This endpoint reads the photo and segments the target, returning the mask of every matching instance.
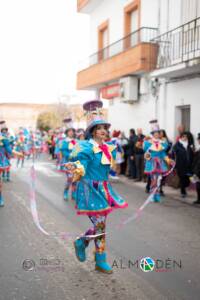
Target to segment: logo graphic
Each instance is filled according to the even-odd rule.
[[[148,257],[144,257],[146,258],[142,258],[140,262],[140,267],[143,272],[149,272],[153,271],[155,266],[155,262],[152,258]]]
[[[24,259],[22,266],[25,271],[33,271],[35,268],[35,262],[34,261],[30,259],[26,259],[25,261]]]

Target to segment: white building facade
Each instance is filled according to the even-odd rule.
[[[91,54],[86,64],[77,75],[77,83],[78,89],[95,89],[98,95],[109,102],[109,119],[114,129],[119,129],[128,133],[130,128],[143,128],[145,133],[149,133],[149,121],[157,117],[161,127],[165,129],[172,140],[176,135],[176,129],[179,124],[184,124],[186,129],[191,131],[195,136],[200,130],[200,121],[197,115],[200,110],[200,102],[199,98],[200,92],[200,0],[195,0],[78,0],[78,12],[90,14],[91,26]]]

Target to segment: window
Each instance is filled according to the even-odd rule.
[[[186,131],[190,131],[190,123],[191,109],[190,105],[186,105],[182,106],[177,106],[175,110],[175,131],[177,127],[179,124],[183,125]]]
[[[190,131],[190,107],[188,106],[184,106],[186,107],[182,107],[181,110],[181,124],[184,125],[186,131]]]
[[[138,28],[138,9],[135,10],[130,13],[130,32],[133,32],[137,30]]]
[[[137,31],[140,27],[140,0],[136,0],[132,2],[124,8],[124,36],[126,37],[124,43],[124,48],[127,49],[136,45],[139,41],[139,32]]]
[[[106,21],[105,22],[101,24],[98,28],[98,47],[99,51],[98,56],[98,60],[100,61],[105,59],[108,58],[109,54],[109,23],[110,22]]]
[[[106,29],[102,31],[102,48],[106,48],[108,45],[108,28],[106,28]]]

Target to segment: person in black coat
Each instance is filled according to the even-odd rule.
[[[180,137],[177,143],[174,145],[173,150],[173,154],[175,155],[176,163],[176,168],[180,181],[181,196],[184,198],[187,195],[186,190],[190,183],[189,177],[191,176],[192,172],[193,154],[194,154],[190,144],[189,144],[188,140],[188,136],[186,132],[183,132]]]
[[[195,152],[193,164],[193,171],[194,175],[196,178],[196,186],[197,196],[197,200],[192,203],[195,204],[200,204],[200,147],[199,148],[196,152]],[[200,133],[198,133],[197,139],[199,146],[200,146]]]
[[[195,150],[195,143],[194,138],[191,132],[189,131],[184,132],[187,134],[188,139],[188,143],[190,147],[191,147],[194,152]]]
[[[134,153],[135,151],[135,155],[136,173],[136,177],[137,177],[135,181],[141,181],[143,179],[144,175],[144,155],[143,144],[145,136],[144,136],[141,128],[138,128],[137,130],[137,134],[135,146]]]
[[[125,132],[122,132],[121,137],[121,145],[123,149],[124,156],[124,160],[121,165],[121,173],[122,175],[126,175],[127,166],[128,162],[128,138],[126,138],[126,137],[124,133]]]
[[[135,156],[135,152],[134,152],[136,140],[137,140],[137,135],[136,137],[135,131],[134,129],[130,129],[130,133],[129,137],[127,153],[128,158],[129,174],[129,178],[131,179],[135,179],[136,177],[136,171]]]

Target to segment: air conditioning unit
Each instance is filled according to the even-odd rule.
[[[133,77],[129,76],[130,77],[125,77],[121,78],[119,82],[120,82],[120,97],[121,102],[126,103],[132,104],[137,101],[138,101],[139,97],[138,96],[138,79],[137,77]]]

